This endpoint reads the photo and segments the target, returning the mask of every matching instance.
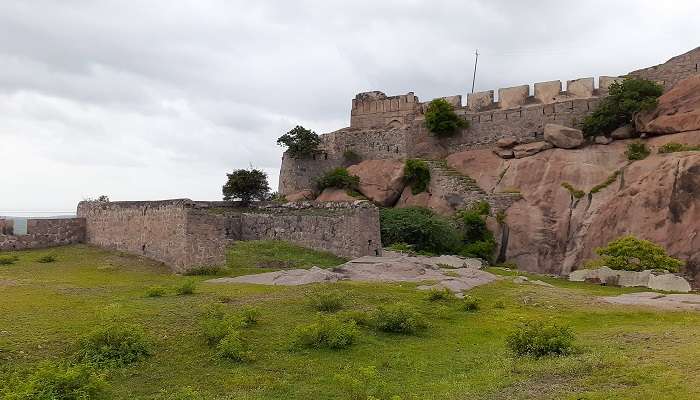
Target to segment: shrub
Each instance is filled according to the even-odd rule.
[[[176,286],[175,290],[177,295],[189,295],[194,294],[197,285],[196,281],[192,279],[188,279],[188,280],[183,281],[180,285]]]
[[[358,163],[362,161],[362,159],[360,155],[356,152],[350,149],[348,149],[343,152],[343,158],[345,162],[349,165],[357,164]]]
[[[44,256],[43,256],[38,259],[37,260],[38,263],[52,263],[56,261],[56,257],[52,255],[46,255]]]
[[[462,308],[464,311],[473,312],[478,311],[479,307],[480,300],[479,299],[475,297],[470,295],[467,295],[463,298],[462,303]]]
[[[651,109],[656,106],[657,99],[663,92],[663,88],[656,83],[648,80],[635,78],[627,78],[621,83],[613,83],[609,88],[609,96],[603,99],[596,110],[589,116],[584,119],[582,128],[585,136],[593,136],[602,134],[607,135],[619,127],[632,122],[633,116],[637,112]]]
[[[18,261],[20,259],[16,256],[0,256],[0,265],[11,265]]]
[[[662,154],[667,153],[679,152],[688,151],[700,151],[700,146],[695,146],[683,144],[672,142],[665,144],[659,148],[658,153]]]
[[[294,158],[307,158],[311,157],[318,152],[318,147],[322,141],[316,133],[301,126],[297,126],[277,139],[277,144],[288,148],[288,153]]]
[[[389,250],[396,252],[404,253],[409,254],[415,254],[414,246],[401,242],[397,242],[399,243],[394,243],[389,246],[388,247]]]
[[[113,321],[102,324],[81,339],[78,352],[78,359],[83,362],[103,366],[121,366],[133,363],[147,357],[151,354],[150,343],[142,329],[138,326],[118,321]]]
[[[429,290],[426,296],[427,300],[432,301],[437,301],[452,300],[455,298],[454,294],[447,289],[438,289],[434,288]]]
[[[560,185],[571,193],[570,194],[575,198],[578,199],[582,198],[585,194],[585,192],[581,190],[574,188],[571,184],[567,182],[564,182]]]
[[[259,309],[254,307],[246,307],[240,312],[239,316],[240,322],[240,326],[243,328],[247,328],[252,326],[258,324],[261,314]]]
[[[238,169],[227,175],[228,178],[222,189],[223,195],[223,200],[228,201],[238,199],[244,204],[250,203],[253,200],[263,201],[267,199],[269,194],[270,189],[267,179],[267,175],[262,170],[254,169],[247,170],[245,169]]]
[[[650,153],[650,151],[644,142],[634,142],[627,145],[627,149],[625,153],[629,161],[640,160],[645,159]]]
[[[621,172],[620,170],[617,170],[607,178],[604,182],[593,187],[590,191],[591,194],[594,194],[607,187],[611,184],[616,181]]]
[[[404,304],[398,304],[381,307],[375,311],[373,318],[376,329],[383,332],[407,334],[414,334],[421,330],[425,329],[427,325],[416,311]]]
[[[682,261],[669,256],[662,247],[650,241],[639,239],[631,235],[627,235],[619,238],[609,243],[607,246],[596,249],[596,253],[601,256],[600,264],[607,266],[612,269],[621,270],[640,271],[650,269],[663,269],[672,272],[678,272],[683,263]]]
[[[325,312],[335,312],[343,308],[345,297],[338,291],[328,291],[316,292],[309,296],[309,302],[312,308],[318,311]]]
[[[200,266],[187,271],[182,275],[189,276],[214,276],[223,274],[228,270],[221,266]]]
[[[209,346],[215,346],[231,331],[235,329],[235,323],[230,318],[226,318],[226,316],[221,305],[211,305],[202,319],[200,325],[202,333],[206,341]]]
[[[295,338],[294,343],[298,346],[310,348],[318,348],[339,349],[346,348],[354,343],[359,333],[356,324],[353,320],[344,320],[334,317],[324,317],[313,323],[297,327],[293,334]]]
[[[229,359],[235,361],[247,361],[252,359],[252,355],[245,340],[242,337],[239,331],[231,329],[227,333],[216,345],[216,349],[218,357]]]
[[[356,190],[359,183],[359,177],[350,174],[346,168],[339,167],[327,172],[317,180],[316,184],[319,191],[321,191],[327,188],[335,188],[351,190]]]
[[[495,249],[496,243],[492,233],[488,230],[484,216],[489,214],[490,210],[490,206],[485,202],[479,202],[467,210],[457,213],[456,217],[462,232],[462,236],[465,243],[460,251],[460,255],[467,257],[476,257],[491,261]]]
[[[418,252],[427,252],[442,254],[458,252],[461,246],[461,238],[459,233],[450,221],[425,208],[412,207],[410,208],[392,208],[382,209],[380,213],[381,239],[384,246],[389,246],[395,243],[402,243],[410,245]]]
[[[151,286],[146,289],[146,297],[152,298],[157,297],[161,297],[165,295],[167,291],[166,287],[160,286]]]
[[[427,163],[421,160],[413,159],[409,159],[405,161],[404,172],[404,180],[411,188],[413,194],[415,195],[426,191],[430,182],[431,177],[429,168]]]
[[[445,99],[439,98],[440,99],[435,99],[430,102],[425,113],[425,117],[427,129],[438,137],[447,137],[452,136],[461,128],[467,128],[470,124],[455,114],[452,104],[451,106]]]
[[[71,365],[63,363],[43,363],[30,375],[22,378],[16,377],[7,382],[6,390],[0,390],[3,399],[10,400],[93,400],[108,399],[107,385],[104,375],[100,374],[91,366],[84,364]]]
[[[518,356],[527,356],[540,357],[550,355],[567,355],[572,351],[574,339],[574,336],[570,328],[556,325],[557,324],[548,324],[540,321],[538,322],[529,322],[521,326],[509,335],[505,341],[509,349]]]

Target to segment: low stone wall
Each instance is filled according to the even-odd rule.
[[[79,243],[83,242],[85,237],[85,220],[81,218],[60,218],[56,219],[28,219],[27,224],[27,235],[0,234],[0,251],[34,249],[58,246]],[[0,220],[0,232],[11,233],[12,220]]]
[[[345,203],[311,203],[263,204],[245,208],[235,203],[219,202],[196,202],[185,199],[151,202],[112,202],[108,203],[82,202],[78,208],[78,215],[86,219],[86,242],[107,248],[142,255],[169,264],[177,273],[201,266],[220,265],[225,262],[226,248],[236,241],[269,239],[288,241],[318,250],[328,251],[341,256],[352,257],[381,254],[378,208],[367,202]]]

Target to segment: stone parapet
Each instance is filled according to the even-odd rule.
[[[14,235],[12,229],[12,220],[0,220],[0,251],[33,249],[44,248],[79,243],[83,243],[85,236],[85,220],[81,218],[58,218],[54,219],[27,219],[27,235]]]

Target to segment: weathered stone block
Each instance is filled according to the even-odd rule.
[[[588,98],[593,96],[594,86],[594,78],[590,77],[591,78],[583,78],[572,80],[567,81],[567,95],[570,97]]]
[[[467,103],[469,110],[474,111],[479,111],[486,108],[493,106],[494,102],[494,90],[489,91],[472,93],[467,94]]]
[[[558,80],[556,81],[540,82],[534,84],[534,97],[538,100],[545,104],[554,103],[558,98],[562,89],[562,82]]]
[[[613,83],[620,83],[625,79],[622,77],[621,77],[599,76],[599,88],[601,91],[606,92],[609,90],[609,86]]]
[[[498,93],[499,95],[499,102],[500,108],[506,109],[518,107],[524,104],[529,96],[529,85],[523,85],[519,86],[499,89]]]

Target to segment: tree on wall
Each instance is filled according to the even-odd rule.
[[[461,128],[467,128],[470,124],[461,118],[455,113],[452,105],[443,98],[435,99],[430,102],[425,113],[426,124],[429,131],[439,137],[448,137],[452,136]]]
[[[222,189],[223,193],[223,200],[230,201],[238,198],[242,203],[247,204],[254,200],[262,201],[267,199],[270,190],[266,175],[263,171],[256,169],[238,169],[227,175],[228,179]]]
[[[307,158],[312,156],[318,152],[318,147],[321,141],[318,134],[301,126],[297,126],[282,136],[277,140],[277,144],[288,148],[288,153],[295,158]]]

